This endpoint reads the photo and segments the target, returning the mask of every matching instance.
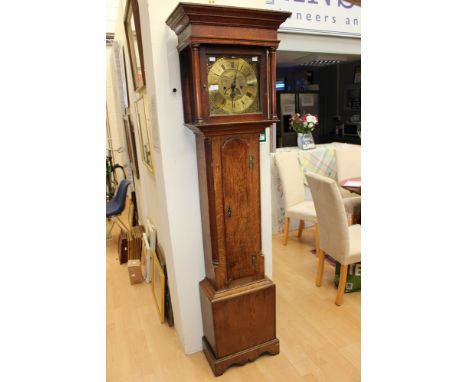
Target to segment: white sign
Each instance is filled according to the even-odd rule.
[[[295,114],[295,94],[287,93],[285,94],[280,94],[280,104],[281,114],[284,115],[291,115]]]
[[[282,107],[282,114],[285,115],[291,115],[295,114],[295,105],[293,104],[283,104]]]
[[[314,106],[314,94],[300,94],[301,102],[302,106]]]
[[[289,11],[293,14],[280,26],[279,31],[286,32],[304,33],[334,35],[360,38],[361,34],[360,26],[361,8],[344,0],[266,0],[266,7],[275,10]]]

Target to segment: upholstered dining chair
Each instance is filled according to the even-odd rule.
[[[285,217],[283,245],[287,245],[288,240],[290,219],[299,219],[299,224],[298,237],[301,237],[305,221],[311,221],[315,226],[315,236],[316,250],[318,253],[319,243],[317,224],[317,217],[313,201],[307,201],[305,197],[305,193],[303,177],[303,173],[298,160],[296,153],[292,152],[280,152],[275,155],[276,163],[283,188],[285,204]]]
[[[335,156],[336,154],[336,159],[337,179],[338,183],[347,179],[361,176],[361,148],[361,146],[344,149],[336,149]],[[345,208],[348,214],[353,214],[360,213],[361,201],[361,197],[339,186],[339,191],[342,197]]]
[[[333,179],[309,172],[306,176],[313,197],[318,219],[318,227],[320,238],[320,251],[318,251],[318,265],[316,279],[316,285],[320,286],[322,281],[324,266],[324,252],[333,258],[341,264],[340,275],[338,289],[335,301],[336,306],[342,304],[348,269],[348,265],[360,262],[361,258],[361,226],[358,224],[348,226],[347,218],[345,209],[337,184]]]

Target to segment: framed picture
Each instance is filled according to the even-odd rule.
[[[143,231],[142,238],[142,242],[141,263],[142,271],[145,282],[149,283],[152,282],[152,263],[153,259],[151,249],[148,238],[147,234]]]
[[[293,93],[284,93],[280,94],[280,111],[282,115],[291,115],[295,114],[296,110],[296,105],[295,94]]]
[[[152,141],[151,137],[150,124],[147,109],[148,111],[146,95],[144,93],[135,103],[135,107],[137,118],[137,122],[139,131],[141,152],[143,162],[146,164],[151,173],[155,172],[154,171],[153,165],[152,150]]]
[[[354,84],[360,84],[361,82],[361,67],[359,66],[355,68],[354,77]]]
[[[129,53],[133,83],[135,91],[139,91],[143,89],[146,83],[144,65],[144,61],[142,40],[140,20],[139,9],[137,0],[128,0],[126,7],[124,21],[124,26]]]
[[[147,218],[146,223],[146,231],[147,235],[150,245],[151,250],[156,251],[157,245],[158,244],[157,231],[155,226],[150,219]]]
[[[127,146],[128,154],[132,171],[138,180],[139,178],[139,170],[136,151],[136,146],[135,139],[134,130],[129,114],[124,119],[124,127]]]
[[[128,89],[128,85],[126,73],[126,66],[124,50],[123,46],[122,46],[119,52],[120,66],[121,72],[122,86],[124,101],[125,113],[126,113],[129,106]]]
[[[165,313],[164,309],[165,305],[165,276],[156,252],[152,249],[152,267],[153,265],[152,274],[152,291],[153,295],[159,315],[160,321],[162,324],[164,321]]]
[[[128,94],[128,89],[127,85],[124,55],[123,50],[123,46],[117,41],[113,41],[114,58],[116,79],[117,81],[120,99],[121,109],[121,113],[124,118],[127,113],[129,105]]]

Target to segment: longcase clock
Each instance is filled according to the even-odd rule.
[[[200,282],[200,294],[204,333],[203,340],[204,352],[215,375],[221,375],[229,366],[254,360],[263,353],[279,354],[279,342],[276,336],[275,285],[264,273],[264,260],[261,247],[260,189],[259,134],[273,123],[278,122],[275,100],[277,29],[291,13],[285,12],[188,3],[179,3],[166,22],[177,35],[181,72],[185,125],[195,133],[196,139],[206,278]]]

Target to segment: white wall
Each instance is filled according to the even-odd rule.
[[[265,129],[266,142],[260,142],[260,172],[261,194],[261,220],[262,228],[261,226],[262,238],[262,250],[264,255],[265,265],[265,273],[269,278],[273,278],[272,240],[271,234],[272,230],[272,215],[271,190],[270,139],[270,128]]]
[[[183,112],[178,54],[176,49],[177,37],[164,22],[179,2],[178,0],[139,0],[148,101],[152,131],[154,162],[154,175],[150,174],[140,161],[140,181],[136,183],[137,194],[142,205],[139,222],[144,224],[148,217],[157,227],[159,240],[165,252],[176,330],[185,352],[190,353],[202,350],[201,338],[203,334],[198,284],[205,277],[195,140],[194,134],[183,125]],[[265,267],[267,275],[272,275],[270,175],[268,147],[270,142],[261,143],[262,250],[265,256]],[[116,39],[126,44],[122,24],[125,1],[122,0],[117,18]],[[264,8],[264,0],[238,0],[235,5],[259,8]],[[128,53],[126,49],[127,68],[130,89],[129,93],[132,106],[137,97],[132,90]],[[216,5],[232,5],[232,1],[216,1]],[[195,1],[204,4],[210,1]],[[171,92],[173,88],[177,89],[176,93]]]
[[[142,157],[139,132],[136,116],[136,111],[134,103],[138,100],[139,95],[133,91],[132,75],[130,69],[130,61],[124,32],[123,19],[123,14],[127,0],[120,0],[117,5],[116,22],[114,26],[115,36],[114,40],[124,47],[125,59],[127,72],[126,73],[128,88],[128,95],[131,118],[135,131],[135,137],[138,163],[139,167],[140,179],[134,178],[134,187],[138,203],[138,213],[141,224],[145,224],[148,217],[154,223],[156,219],[155,214],[150,212],[150,203],[149,199],[155,192],[155,177],[148,169],[141,159]],[[121,132],[124,138],[123,123],[122,121]]]

